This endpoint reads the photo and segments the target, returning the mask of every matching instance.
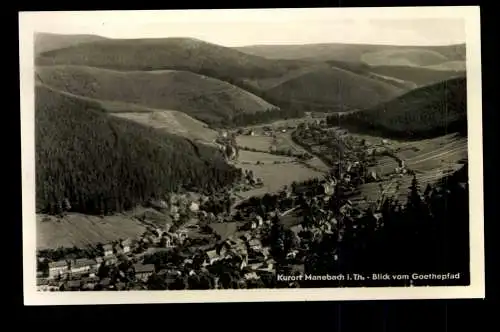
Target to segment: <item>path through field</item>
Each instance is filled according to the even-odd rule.
[[[404,160],[407,168],[414,171],[420,186],[423,191],[428,184],[431,184],[463,167],[463,161],[468,159],[467,139],[454,134],[450,134],[444,136],[420,141],[408,142],[401,142],[393,141],[390,143],[396,156]],[[362,206],[369,202],[373,202],[380,197],[382,192],[387,196],[393,196],[401,201],[405,201],[413,177],[409,175],[393,175],[393,178],[381,182],[365,184],[361,186],[360,193],[351,199],[353,203],[356,203]],[[372,168],[381,176],[388,176],[398,165],[394,158],[385,156],[379,158],[377,165]]]

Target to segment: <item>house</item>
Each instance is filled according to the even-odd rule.
[[[61,261],[51,262],[49,264],[49,277],[52,278],[67,274],[69,271],[69,265],[67,261],[65,260],[59,260]]]
[[[82,289],[87,290],[94,290],[95,287],[98,282],[98,277],[97,280],[94,278],[85,278],[83,279],[82,280]]]
[[[122,241],[121,244],[123,252],[124,253],[129,253],[132,249],[132,240],[130,239],[126,239]]]
[[[105,256],[104,259],[104,264],[108,266],[111,265],[116,264],[118,261],[117,257],[113,255],[109,256]]]
[[[191,202],[191,203],[189,207],[190,211],[193,212],[198,212],[199,210],[199,204],[195,202]]]
[[[37,291],[42,292],[49,291],[50,289],[49,280],[45,278],[37,278],[36,284],[37,286]]]
[[[258,251],[262,249],[262,244],[260,240],[256,238],[249,241],[249,245],[252,250]]]
[[[89,277],[93,277],[97,276],[98,272],[98,268],[92,267],[94,268],[92,268],[88,271]]]
[[[147,281],[148,278],[154,273],[155,269],[155,268],[154,264],[135,264],[133,267],[135,272],[135,276],[137,280]]]
[[[256,274],[258,273],[253,272],[249,272],[244,275],[244,278],[247,280],[258,280],[260,277]]]
[[[111,284],[111,279],[109,278],[105,278],[101,280],[100,285],[101,287],[106,288],[110,286]]]
[[[92,268],[96,269],[100,265],[95,261],[96,260],[83,258],[84,259],[77,259],[71,263],[71,273],[74,274],[82,274],[90,271]]]
[[[104,256],[112,256],[114,253],[113,249],[113,245],[111,244],[107,244],[103,246],[104,252]]]
[[[82,281],[80,280],[69,280],[66,284],[66,288],[71,291],[76,291],[80,290],[80,289],[82,285]]]
[[[205,265],[211,265],[220,259],[220,256],[218,255],[216,250],[210,250],[212,251],[208,251],[204,254],[206,254],[206,258],[204,264]]]
[[[273,263],[268,263],[267,265],[263,265],[263,266],[257,269],[257,271],[262,272],[272,273],[275,272],[275,268]]]

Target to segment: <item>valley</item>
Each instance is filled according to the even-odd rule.
[[[423,227],[428,224],[448,230],[454,216],[438,215],[449,198],[463,203],[468,190],[464,182],[468,163],[465,57],[464,45],[436,47],[407,47],[375,45],[323,45],[226,47],[191,38],[137,39],[107,39],[83,35],[73,40],[46,34],[36,54],[35,86],[37,246],[44,253],[40,260],[53,262],[52,251],[80,248],[87,255],[104,255],[100,247],[134,240],[135,246],[118,258],[123,262],[154,265],[155,276],[137,285],[166,289],[167,280],[157,276],[161,271],[195,274],[232,275],[223,288],[237,288],[240,281],[249,285],[264,281],[266,274],[298,268],[319,274],[365,268],[363,263],[375,269],[390,266],[396,259],[389,247],[414,245],[427,240],[441,258],[448,255]],[[415,254],[412,262],[433,268],[431,248],[426,259]],[[398,234],[412,234],[411,229],[420,229],[404,245],[399,243]],[[411,222],[414,204],[424,223]],[[409,219],[405,226],[380,221]]]

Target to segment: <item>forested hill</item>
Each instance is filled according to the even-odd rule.
[[[160,197],[168,192],[179,188],[204,190],[209,192],[231,184],[242,172],[227,164],[218,151],[210,147],[195,144],[183,138],[158,131],[130,121],[109,116],[96,106],[88,104],[79,99],[58,93],[39,85],[36,89],[35,131],[36,135],[36,182],[37,212],[58,213],[64,210],[93,214],[105,214],[126,210],[153,197]]]
[[[354,131],[375,132],[387,137],[410,138],[420,138],[436,136],[452,132],[459,132],[466,135],[467,127],[467,100],[466,77],[460,77],[417,89],[409,92],[393,100],[373,108],[343,116],[332,115],[328,119],[329,125],[342,126]]]
[[[159,38],[157,39],[110,39],[80,44],[39,54],[35,61],[37,65],[77,65],[128,71],[133,70],[159,70],[172,69],[188,71],[209,76],[214,72],[218,75],[213,77],[253,78],[272,77],[283,75],[289,70],[298,68],[302,63],[301,61],[273,60],[243,53],[233,49],[191,38]]]

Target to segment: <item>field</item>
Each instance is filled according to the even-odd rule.
[[[150,112],[132,112],[112,113],[112,115],[134,121],[154,128],[163,129],[171,133],[190,138],[191,139],[209,143],[214,141],[217,137],[217,133],[215,130],[211,129],[204,123],[193,118],[184,113],[176,111],[154,111]]]
[[[462,161],[467,159],[467,139],[454,134],[450,134],[441,137],[411,142],[389,141],[387,147],[395,152],[396,156],[404,161],[407,169],[414,171],[418,180],[422,190],[424,190],[427,184],[435,182],[439,179],[459,169],[463,166]],[[382,182],[365,184],[361,188],[361,193],[352,199],[353,202],[363,203],[365,196],[368,201],[373,201],[378,198],[383,191],[388,196],[393,195],[403,200],[407,193],[412,180],[412,176],[405,175],[401,177],[396,176],[391,179],[386,179]],[[379,176],[388,177],[398,165],[397,161],[390,157],[384,156],[382,157],[377,157],[377,165],[372,168]],[[353,135],[376,144],[380,142],[380,138],[364,135]]]
[[[98,243],[108,243],[115,240],[128,238],[129,237],[135,238],[141,234],[146,230],[146,226],[130,216],[124,215],[119,215],[102,218],[94,216],[79,214],[70,214],[61,219],[41,215],[37,215],[37,249],[79,246],[94,245]],[[46,221],[42,220],[48,218]]]
[[[256,195],[262,195],[268,192],[274,192],[282,189],[284,185],[289,185],[294,181],[300,182],[312,178],[321,177],[328,168],[325,164],[315,157],[303,164],[298,162],[297,158],[284,156],[274,155],[270,153],[240,150],[238,159],[235,166],[252,171],[257,178],[261,178],[264,184],[263,187],[244,192],[237,194],[242,198],[247,198]],[[277,149],[290,150],[297,153],[301,153],[306,152],[301,147],[293,143],[289,133],[275,132],[276,140],[268,136],[259,135],[253,136],[237,136],[237,144],[243,146],[261,151],[269,151],[274,142]],[[260,162],[258,166],[256,162]],[[281,122],[282,126],[285,123]]]
[[[439,64],[448,61],[448,58],[436,51],[419,49],[391,49],[389,50],[382,50],[382,51],[366,53],[361,56],[361,60],[369,65],[375,66],[382,65],[424,66]]]

